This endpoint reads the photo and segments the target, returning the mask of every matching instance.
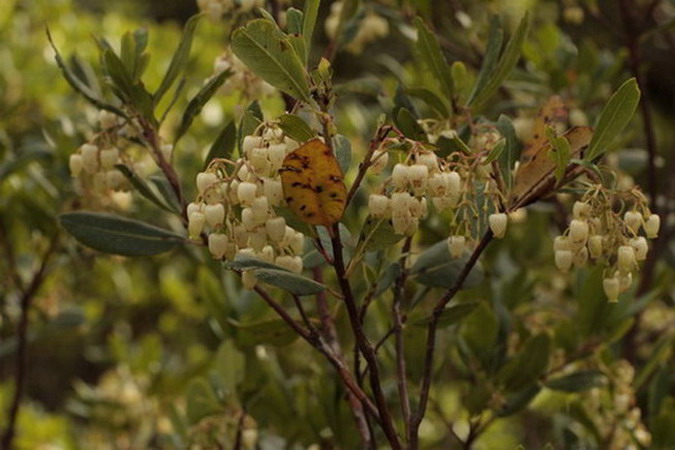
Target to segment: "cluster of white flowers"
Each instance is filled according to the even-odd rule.
[[[638,201],[633,207],[622,214],[612,211],[611,207],[615,199],[611,196],[599,195],[600,186],[584,201],[576,201],[573,207],[573,217],[567,230],[554,240],[555,262],[560,271],[567,272],[572,266],[583,267],[591,260],[604,264],[606,268],[603,286],[606,295],[611,302],[617,302],[620,294],[628,290],[633,283],[633,274],[638,268],[638,263],[646,259],[648,250],[647,239],[657,238],[660,225],[660,217],[650,212],[642,195],[633,192]],[[645,236],[638,235],[642,229]]]
[[[264,0],[197,0],[197,4],[201,12],[207,14],[210,19],[214,21],[218,21],[226,14],[234,12],[243,13],[247,13],[251,11],[255,8],[264,7]]]
[[[354,36],[345,48],[345,49],[354,54],[358,54],[362,53],[366,45],[378,39],[386,37],[389,33],[389,24],[386,19],[378,15],[372,11],[368,11],[359,23],[358,28]],[[331,39],[335,39],[337,34],[343,7],[343,2],[339,1],[331,4],[331,11],[324,24],[326,35]]]
[[[227,70],[231,70],[233,73],[223,84],[220,89],[220,92],[225,95],[231,95],[238,92],[244,97],[248,99],[259,99],[270,95],[274,93],[275,89],[269,84],[256,75],[238,58],[229,50],[218,56],[214,62],[214,76]]]
[[[417,142],[410,141],[411,149],[406,159],[394,165],[389,178],[385,180],[378,192],[370,195],[368,203],[368,211],[372,217],[390,220],[395,233],[411,236],[418,230],[420,221],[427,216],[430,203],[438,212],[453,211],[452,234],[448,239],[449,252],[453,258],[460,257],[466,250],[473,237],[470,221],[465,219],[477,211],[472,202],[462,201],[473,193],[471,187],[476,174],[472,167],[457,161],[451,162],[452,158],[439,158],[434,151]],[[397,146],[401,143],[397,139],[385,140],[380,148],[374,152],[371,166],[377,173],[386,166],[388,161],[387,150],[392,143]],[[496,237],[502,238],[505,234],[508,217],[505,213],[488,214],[488,224]],[[486,191],[487,196],[495,193]]]
[[[300,273],[303,268],[302,255],[304,247],[304,235],[287,225],[285,219],[277,214],[274,208],[285,204],[279,171],[286,155],[298,147],[298,143],[284,136],[282,131],[272,125],[266,125],[260,135],[245,136],[242,143],[242,157],[234,162],[217,159],[211,162],[207,170],[198,174],[196,180],[198,198],[188,205],[188,230],[191,238],[197,238],[203,233],[208,233],[208,248],[214,258],[231,260],[238,254],[254,257],[275,264],[295,273]],[[246,288],[253,288],[257,281],[252,271],[244,271],[241,277]]]
[[[90,189],[99,194],[103,193],[109,190],[129,190],[129,185],[123,174],[114,167],[120,162],[120,152],[114,135],[108,132],[118,127],[117,115],[103,110],[99,114],[99,124],[102,132],[98,134],[89,142],[84,144],[74,153],[70,155],[69,168],[72,176],[80,183],[80,187]]]

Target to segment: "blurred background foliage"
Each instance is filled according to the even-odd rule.
[[[17,448],[231,448],[238,430],[263,449],[294,447],[354,448],[358,439],[341,390],[330,368],[274,318],[258,298],[240,289],[235,278],[221,272],[205,253],[188,247],[160,257],[131,259],[99,255],[78,245],[59,230],[55,215],[81,207],[68,174],[68,156],[86,139],[98,114],[62,80],[44,33],[47,24],[62,55],[75,55],[85,71],[98,65],[94,36],[102,36],[116,45],[124,32],[142,27],[149,30],[151,62],[144,79],[148,85],[157,86],[179,39],[181,26],[198,9],[192,1],[3,0],[0,10],[0,290],[0,429],[4,429],[14,389],[15,333],[21,322],[21,304],[35,279],[41,284],[30,309],[25,394],[18,418]],[[620,304],[610,309],[602,293],[600,275],[587,268],[570,277],[555,271],[550,239],[565,226],[564,198],[534,206],[511,227],[508,238],[492,246],[484,259],[489,282],[462,293],[460,301],[481,300],[481,305],[460,325],[449,325],[441,337],[444,353],[435,372],[435,399],[421,432],[426,448],[453,448],[451,433],[465,434],[470,420],[496,410],[473,448],[675,448],[674,277],[672,230],[675,92],[673,68],[675,5],[673,1],[635,1],[633,12],[645,25],[638,33],[643,93],[650,103],[657,150],[657,179],[647,177],[647,141],[641,115],[636,116],[626,137],[606,159],[627,179],[660,193],[658,207],[666,226],[639,288],[623,296]],[[434,26],[450,59],[464,60],[472,77],[482,58],[491,14],[500,14],[513,26],[527,10],[535,17],[521,62],[487,115],[494,120],[502,112],[529,118],[550,94],[560,93],[592,122],[613,90],[631,73],[632,63],[618,1],[565,0],[465,1],[398,0],[366,3],[390,22],[390,37],[368,45],[363,53],[338,52],[334,66],[341,96],[337,111],[338,128],[351,139],[357,156],[371,135],[377,115],[392,110],[399,78],[410,84],[425,76],[415,69],[408,41],[415,12]],[[233,94],[211,100],[178,151],[176,163],[187,191],[221,125],[239,115],[244,104]],[[212,73],[213,62],[226,46],[231,23],[203,21],[197,31],[187,76],[187,93],[194,93]],[[510,380],[514,387],[497,386],[496,368],[505,362],[527,368],[535,336],[546,336],[547,372],[531,369],[536,379],[559,384],[523,393],[521,380]],[[130,216],[176,227],[139,196],[120,195],[108,208]],[[423,344],[422,328],[408,327],[410,373],[418,380]],[[386,333],[388,306],[378,304],[368,330],[374,335]],[[445,238],[445,226],[439,218],[425,226],[423,244]],[[271,118],[283,109],[280,97],[262,104]],[[317,58],[328,40],[319,25],[314,50]],[[384,367],[392,369],[391,348],[384,346]],[[330,2],[322,2],[319,23],[329,15]],[[368,286],[363,275],[354,278],[357,289]],[[384,385],[393,396],[395,386],[393,377]],[[572,371],[584,379],[560,380]]]

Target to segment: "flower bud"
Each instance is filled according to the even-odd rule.
[[[222,259],[225,254],[227,249],[228,239],[226,235],[221,233],[211,233],[208,238],[208,247],[210,252],[215,259]]]
[[[188,229],[190,237],[196,237],[200,235],[203,229],[205,222],[205,217],[203,213],[199,212],[194,212],[189,215],[188,222]]]
[[[568,250],[556,250],[555,253],[555,261],[556,265],[563,273],[567,273],[571,267],[573,262],[573,255],[572,251]]]
[[[570,245],[569,238],[566,236],[557,236],[554,240],[554,251],[563,250],[571,250],[572,246]]]
[[[429,170],[427,166],[422,164],[415,164],[408,167],[408,178],[410,183],[415,189],[420,190],[426,188],[429,174]]]
[[[573,260],[574,265],[578,268],[583,267],[587,264],[589,255],[589,250],[585,247],[583,247],[577,251],[574,255]]]
[[[265,178],[263,181],[263,195],[267,197],[269,202],[271,206],[277,206],[281,204],[284,198],[283,193],[283,187],[281,181],[278,179]]]
[[[254,218],[253,210],[249,207],[242,208],[241,217],[241,221],[242,225],[246,231],[250,231],[257,227],[257,224]]]
[[[70,172],[72,177],[78,177],[82,171],[83,167],[83,160],[81,154],[71,154],[69,160],[69,166]]]
[[[268,159],[268,148],[255,148],[251,150],[249,158],[249,162],[255,171],[259,174],[263,174],[268,172],[270,168],[270,163]]]
[[[437,156],[432,152],[425,152],[418,155],[416,160],[417,164],[421,164],[427,167],[429,172],[434,171],[438,169],[438,163]]]
[[[241,277],[242,283],[245,289],[249,289],[250,290],[254,289],[257,283],[257,279],[253,270],[247,270],[242,272]]]
[[[616,278],[618,275],[619,283],[619,288],[621,293],[628,291],[632,285],[633,279],[632,273],[630,272],[623,274],[617,271],[617,275],[616,273],[615,276]]]
[[[585,220],[573,219],[570,223],[569,231],[569,236],[571,240],[574,244],[581,244],[585,243],[588,237],[589,231],[589,225]]]
[[[601,257],[603,250],[603,236],[599,235],[592,235],[589,239],[587,244],[591,257],[595,259]]]
[[[603,289],[609,301],[613,303],[618,302],[618,298],[620,293],[620,281],[615,277],[610,278],[605,278],[603,281]]]
[[[394,167],[392,174],[392,183],[396,188],[401,189],[405,189],[409,180],[409,168],[406,164],[398,163]]]
[[[408,231],[410,227],[414,226],[414,221],[412,217],[408,214],[409,215],[396,215],[392,216],[392,225],[394,229],[395,234],[404,235]]]
[[[258,223],[264,223],[267,219],[269,215],[269,202],[266,196],[262,196],[254,199],[251,206],[253,213],[254,220]]]
[[[373,154],[371,160],[372,161],[371,168],[374,174],[379,174],[387,165],[389,160],[389,156],[387,150],[376,150]]]
[[[459,258],[463,254],[466,249],[466,238],[463,236],[456,235],[454,236],[450,236],[447,241],[449,252],[452,258]]]
[[[587,218],[591,215],[592,209],[590,204],[585,202],[575,201],[573,208],[573,215],[575,219],[582,219]]]
[[[447,180],[444,174],[437,173],[430,176],[428,182],[428,189],[429,193],[433,196],[440,196],[444,195],[447,191]]]
[[[256,197],[257,187],[255,183],[249,182],[241,182],[237,188],[237,195],[242,205],[249,206],[252,204]]]
[[[109,170],[105,172],[105,183],[107,188],[112,190],[116,190],[120,188],[124,183],[126,179],[122,173],[117,170]]]
[[[266,245],[260,250],[259,257],[264,261],[266,261],[271,263],[274,262],[275,253],[273,247],[270,245]]]
[[[298,148],[300,144],[296,141],[292,139],[287,136],[285,136],[283,141],[286,146],[286,150],[285,148],[287,154],[297,149]]]
[[[196,181],[197,188],[200,195],[203,195],[206,190],[216,183],[217,183],[218,179],[217,175],[215,173],[207,172],[201,172],[197,174]]]
[[[648,238],[652,239],[658,237],[658,233],[660,226],[660,219],[659,215],[655,214],[651,214],[645,222],[643,226],[646,234]]]
[[[637,234],[642,223],[642,217],[639,212],[633,211],[627,211],[624,215],[624,221],[627,227],[635,234]]]
[[[291,240],[290,245],[292,251],[296,254],[301,255],[304,251],[304,245],[305,237],[303,233],[299,232],[295,232]]]
[[[410,211],[409,207],[410,203],[413,199],[411,195],[407,192],[397,192],[392,194],[390,202],[390,206],[392,211],[392,216],[396,216],[403,217],[410,216]]]
[[[247,245],[252,248],[257,252],[260,252],[264,248],[267,243],[267,236],[266,232],[264,228],[261,227],[256,229],[249,233]]]
[[[225,216],[225,211],[223,203],[216,203],[218,204],[205,205],[203,209],[206,221],[211,227],[215,227],[222,224],[224,220]]]
[[[112,169],[117,162],[119,157],[119,150],[115,147],[111,148],[104,149],[100,151],[100,159],[101,167],[106,170]]]
[[[267,220],[265,224],[265,228],[268,236],[271,241],[276,242],[281,242],[285,234],[286,224],[284,217],[275,217]]]
[[[116,126],[117,122],[117,116],[113,113],[106,110],[99,110],[98,118],[101,129],[107,130]]]
[[[98,156],[99,151],[97,146],[89,144],[85,144],[80,147],[81,156],[82,154],[83,167],[86,172],[91,174],[97,172],[99,167],[99,163]]]
[[[303,262],[301,256],[293,256],[285,255],[283,256],[278,256],[275,261],[275,264],[288,270],[295,273],[301,273],[303,268]]]
[[[287,146],[283,143],[280,144],[276,144],[270,145],[267,151],[267,156],[270,162],[272,171],[277,171],[281,168],[286,155]]]
[[[243,224],[234,226],[233,231],[233,235],[235,244],[240,248],[246,247],[248,238],[248,233],[246,229]],[[243,216],[243,210],[242,212],[242,218]],[[243,223],[243,217],[242,220]]]
[[[447,190],[447,194],[452,197],[459,197],[462,191],[461,184],[461,178],[459,173],[453,171],[451,172],[446,172],[442,174],[446,180]]]
[[[507,215],[504,213],[494,213],[489,215],[488,219],[490,228],[496,238],[503,238],[505,235],[508,219]]]
[[[635,253],[635,258],[637,261],[641,261],[645,260],[648,252],[648,246],[646,238],[642,236],[640,236],[629,240],[629,245],[634,249]]]
[[[389,198],[384,195],[373,194],[369,196],[368,207],[369,214],[374,217],[385,217],[389,207]]]
[[[242,151],[245,156],[249,157],[251,152],[253,148],[257,148],[262,147],[262,138],[259,136],[245,136],[242,142]]]
[[[618,248],[617,259],[617,263],[618,267],[621,272],[629,272],[633,270],[635,266],[636,262],[636,257],[635,250],[632,246],[628,245],[623,245]]]

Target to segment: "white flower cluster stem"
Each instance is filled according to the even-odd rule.
[[[188,230],[191,237],[196,238],[203,233],[208,234],[208,250],[215,259],[233,260],[237,254],[257,258],[277,265],[296,274],[303,271],[302,254],[304,250],[305,236],[287,225],[285,219],[277,214],[274,207],[285,204],[279,171],[286,155],[298,147],[296,142],[285,137],[279,128],[268,126],[260,135],[246,136],[242,142],[242,157],[234,163],[235,172],[229,176],[217,160],[211,163],[207,171],[199,173],[195,179],[199,197],[188,206]],[[246,288],[253,288],[256,284],[255,271],[243,271],[242,282]]]

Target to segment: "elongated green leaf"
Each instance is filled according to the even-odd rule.
[[[563,136],[557,137],[552,129],[549,127],[547,130],[548,139],[551,144],[550,153],[551,157],[556,165],[554,173],[557,181],[560,181],[564,177],[571,158],[571,147],[569,141]]]
[[[515,357],[510,360],[500,373],[500,378],[505,388],[510,391],[517,391],[533,383],[544,371],[548,365],[548,361],[551,348],[551,340],[547,334],[543,333],[529,339],[526,343],[522,351]]]
[[[222,263],[225,268],[236,270],[241,270],[256,269],[265,268],[279,270],[286,270],[273,263],[265,261],[261,259],[249,256],[241,255],[237,255],[233,261],[226,261]]]
[[[286,12],[286,29],[289,35],[298,35],[302,34],[303,12],[291,6]]]
[[[248,106],[241,119],[238,134],[238,148],[241,155],[241,147],[244,137],[253,134],[261,124],[263,120],[262,112],[258,102],[254,101]]]
[[[369,216],[364,223],[359,238],[359,246],[364,246],[365,251],[375,251],[387,248],[395,244],[406,237],[400,234],[396,234],[390,220],[386,219],[380,219]]]
[[[425,102],[428,106],[435,110],[439,115],[441,117],[447,117],[449,113],[448,108],[442,99],[436,95],[433,91],[423,88],[409,88],[404,91],[407,95],[418,98]]]
[[[300,59],[287,38],[274,23],[264,19],[257,19],[250,22],[244,27],[239,28],[233,33],[231,43],[234,53],[255,73],[274,87],[294,97],[307,103],[311,103],[307,74]]]
[[[444,327],[454,325],[469,315],[479,306],[480,302],[467,302],[451,306],[444,309],[438,321],[438,327]],[[413,325],[420,326],[427,326],[431,319],[428,317],[412,323]]]
[[[592,161],[604,153],[615,138],[621,133],[631,120],[639,102],[641,94],[637,82],[635,78],[631,78],[622,84],[609,100],[603,109],[598,120],[589,148],[584,158],[586,161]]]
[[[419,16],[415,20],[415,25],[417,29],[418,37],[416,45],[416,49],[421,60],[427,67],[440,86],[442,92],[449,101],[452,97],[454,90],[450,68],[446,61],[436,37]]]
[[[169,212],[177,212],[169,206],[151,189],[147,183],[128,167],[122,164],[117,164],[115,167],[123,174],[142,196],[157,206]]]
[[[191,381],[187,391],[187,397],[186,414],[191,426],[197,423],[203,418],[223,412],[223,408],[219,403],[217,396],[212,387],[206,379],[202,378],[198,378]]]
[[[602,385],[605,380],[605,378],[601,371],[593,370],[584,370],[548,380],[544,384],[547,388],[558,391],[567,392],[581,392]]]
[[[333,143],[334,147],[335,155],[343,174],[346,174],[350,167],[352,154],[352,149],[350,140],[343,135],[338,134],[333,137]]]
[[[132,105],[149,121],[154,123],[153,103],[151,94],[146,91],[142,83],[138,82],[134,82],[131,75],[118,55],[110,48],[103,44],[102,57],[105,69],[112,82],[112,87],[117,96],[124,102]]]
[[[299,296],[314,295],[325,290],[325,285],[319,283],[309,278],[283,270],[273,269],[259,269],[254,272],[258,280],[277,287]]]
[[[516,136],[515,130],[511,121],[506,115],[500,115],[496,125],[498,129],[505,141],[504,149],[499,158],[499,164],[503,177],[508,188],[510,189],[513,183],[513,169],[520,156],[518,140]]]
[[[316,134],[305,121],[296,115],[290,114],[285,114],[279,117],[279,127],[283,130],[286,135],[295,140],[302,143],[307,141],[316,136]]]
[[[106,102],[102,99],[73,73],[67,65],[60,54],[53,41],[48,28],[46,30],[49,43],[54,52],[56,62],[64,77],[69,84],[75,91],[79,93],[88,101],[97,108],[109,111],[122,117],[126,117],[126,114],[120,109]]]
[[[465,256],[460,258],[451,258],[446,241],[443,240],[430,247],[421,254],[416,262],[411,269],[411,273],[419,283],[430,286],[452,288],[466,263],[469,257]],[[481,282],[483,277],[483,268],[477,263],[470,272],[463,284],[464,289],[475,286]]]
[[[525,14],[514,34],[509,41],[497,65],[492,73],[482,87],[468,104],[475,109],[479,109],[500,87],[515,66],[520,56],[523,43],[528,32],[530,23],[529,14]]]
[[[263,344],[277,346],[285,346],[290,344],[295,341],[298,337],[297,333],[285,322],[281,319],[270,320],[251,323],[240,323],[235,321],[231,321],[232,325],[238,329],[238,344],[246,346],[254,346]]]
[[[493,72],[498,61],[499,55],[501,51],[503,40],[503,31],[499,15],[494,15],[491,20],[486,50],[480,70],[469,98],[467,104],[471,104],[479,92],[483,89]]]
[[[188,60],[192,45],[194,34],[201,15],[195,15],[189,19],[184,28],[180,43],[174,53],[169,66],[158,88],[153,95],[155,106],[159,103],[162,98],[171,87],[179,75],[184,69]]]
[[[203,165],[203,171],[214,158],[223,158],[230,159],[237,146],[237,131],[235,122],[232,120],[223,128],[214,142],[211,146]]]
[[[183,242],[183,238],[169,231],[141,222],[106,213],[78,212],[61,214],[58,218],[61,225],[82,244],[102,252],[127,256],[147,256],[162,253],[172,249]]]
[[[409,109],[402,107],[398,109],[395,122],[398,128],[406,137],[423,142],[427,142],[428,140],[427,136],[423,129]]]
[[[202,110],[204,106],[213,96],[226,80],[232,75],[231,71],[227,70],[222,72],[221,72],[211,78],[189,102],[184,112],[174,140],[174,145],[189,129],[194,119]]]
[[[305,40],[308,55],[311,48],[312,41],[314,30],[316,23],[320,4],[320,0],[304,0],[302,34]]]
[[[157,188],[157,190],[165,202],[171,209],[174,213],[181,214],[181,207],[180,202],[173,188],[170,183],[165,176],[155,175],[151,175],[149,179],[153,185]]]

